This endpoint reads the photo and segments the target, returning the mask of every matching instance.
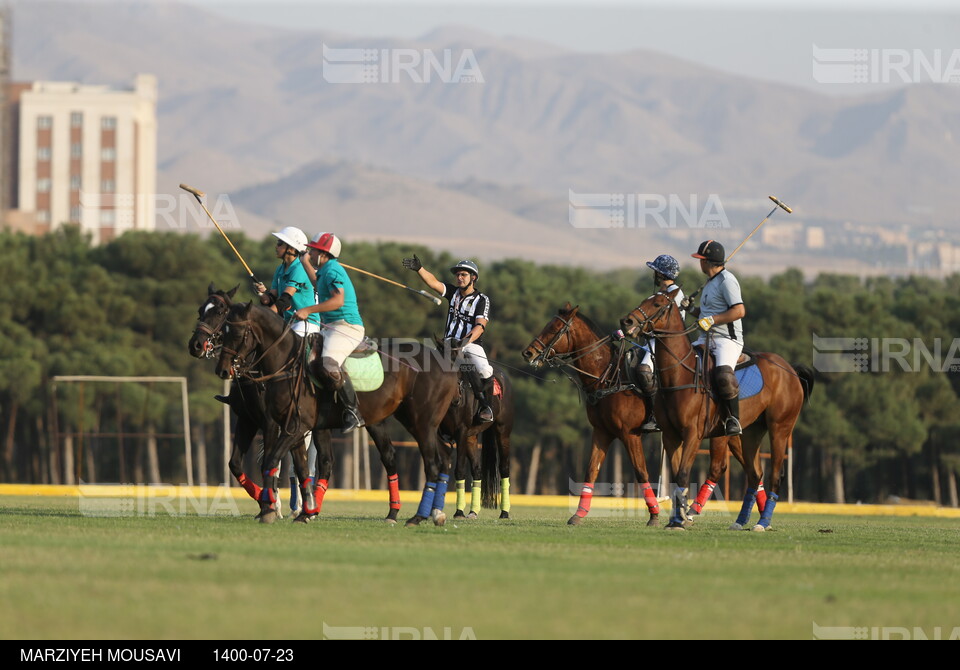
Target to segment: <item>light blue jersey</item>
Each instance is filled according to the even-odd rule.
[[[342,307],[332,311],[320,313],[313,316],[320,316],[322,323],[330,323],[343,320],[352,325],[363,326],[363,322],[360,315],[354,287],[346,271],[336,258],[331,258],[317,270],[316,293],[316,304],[322,303],[331,298],[336,288],[344,294],[344,303]]]
[[[271,288],[280,296],[288,287],[294,287],[297,291],[292,295],[291,306],[282,315],[285,321],[289,321],[294,318],[294,313],[301,308],[313,306],[315,302],[315,295],[306,271],[298,257],[288,267],[281,263],[276,270]],[[318,314],[312,314],[307,319],[308,323],[320,324],[321,321]]]

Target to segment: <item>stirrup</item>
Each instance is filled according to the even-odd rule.
[[[343,411],[343,426],[341,430],[344,434],[349,433],[365,425],[358,413],[350,409],[348,409]]]
[[[725,436],[733,436],[742,434],[742,429],[738,419],[731,416],[726,419],[725,424]]]
[[[229,397],[230,396],[220,395],[219,394],[214,396],[214,399],[220,402],[228,405],[230,404]]]
[[[494,417],[492,409],[487,405],[482,406],[477,414],[477,420],[482,423],[489,423],[494,421]]]
[[[662,430],[657,423],[655,419],[651,418],[639,427],[639,431],[643,433],[651,433],[662,432]]]

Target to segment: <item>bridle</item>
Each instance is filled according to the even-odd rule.
[[[554,348],[562,337],[568,335],[579,308],[578,306],[568,313],[569,318],[565,320],[561,314],[555,316],[544,330],[545,331],[558,319],[562,325],[553,336],[548,343],[544,343],[538,335],[529,346],[539,346],[537,353],[528,363],[533,366],[544,364],[555,366],[563,363],[553,362],[561,356],[569,356],[569,354],[557,354]]]
[[[243,327],[243,335],[240,344],[236,349],[232,349],[221,342],[220,348],[232,357],[230,368],[234,377],[238,379],[243,377],[257,383],[288,378],[295,375],[299,377],[302,373],[302,366],[297,365],[301,361],[306,343],[306,337],[301,337],[288,358],[276,371],[265,375],[255,375],[253,372],[271,349],[278,345],[292,329],[293,321],[285,324],[284,329],[278,337],[266,348],[251,328],[252,320],[232,320],[226,317],[220,327]],[[262,350],[258,357],[249,364],[246,360],[247,356],[255,349],[258,344]],[[252,344],[248,343],[252,338]]]
[[[654,328],[654,324],[664,317],[669,310],[674,307],[679,308],[670,294],[660,290],[656,295],[661,295],[667,298],[666,302],[658,307],[649,317],[643,307],[645,301],[630,313],[630,317],[637,312],[644,318],[636,326],[637,335],[642,334],[659,342],[658,349],[663,348],[677,361],[669,366],[657,368],[658,375],[677,366],[683,367],[696,376],[696,365],[692,367],[685,362],[691,355],[696,356],[692,347],[682,359],[667,344],[668,338],[684,337],[698,328],[697,323],[678,331],[670,331]],[[692,386],[687,385],[676,387],[661,387],[661,390],[678,390],[686,388],[699,388],[696,384]]]
[[[212,293],[199,309],[199,317],[194,332],[194,337],[204,337],[202,347],[202,354],[204,358],[213,358],[222,347],[222,330],[227,320],[231,304],[224,297],[217,293]],[[206,313],[215,307],[217,302],[223,304],[223,310],[217,310],[221,317],[217,325],[210,325],[204,320]]]

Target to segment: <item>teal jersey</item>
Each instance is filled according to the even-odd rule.
[[[360,315],[354,287],[346,271],[336,258],[332,258],[317,270],[316,297],[317,304],[322,303],[331,298],[335,288],[344,293],[344,305],[338,309],[328,312],[319,313],[322,323],[329,323],[342,320],[352,325],[363,326],[363,322]]]
[[[315,304],[315,295],[306,271],[298,257],[288,267],[281,263],[276,270],[271,288],[275,290],[278,296],[289,287],[293,286],[296,290],[292,297],[291,307],[282,314],[285,321],[290,321],[296,311],[304,307],[309,307]],[[318,314],[311,314],[306,321],[320,325],[321,321]]]

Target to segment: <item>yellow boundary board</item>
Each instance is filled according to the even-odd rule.
[[[250,499],[245,490],[237,486],[225,488],[221,486],[127,485],[96,484],[75,486],[0,484],[0,496],[25,496],[78,498],[82,496],[95,498],[162,497],[183,497],[195,499],[228,496],[239,499]],[[915,516],[949,518],[960,518],[960,509],[937,507],[933,505],[888,505],[840,504],[797,502],[793,503],[778,502],[776,512],[783,513],[864,516]],[[578,496],[510,495],[511,505],[519,507],[556,507],[576,511]],[[386,502],[388,495],[386,490],[329,489],[324,501]],[[592,503],[593,509],[622,510],[635,517],[646,513],[645,503],[639,498],[619,498],[594,496]],[[737,513],[740,507],[740,501],[715,501],[711,500],[704,511]],[[401,491],[401,502],[415,504],[420,500],[420,491]],[[661,503],[662,511],[672,508],[668,500]]]

